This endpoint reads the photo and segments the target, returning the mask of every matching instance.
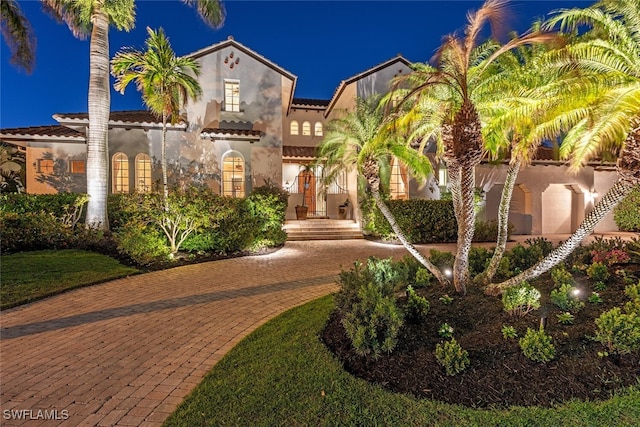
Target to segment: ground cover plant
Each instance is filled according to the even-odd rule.
[[[396,426],[576,426],[636,426],[640,418],[640,391],[635,387],[624,389],[603,401],[580,402],[574,401],[551,408],[531,407],[513,407],[508,410],[494,409],[481,410],[424,399],[420,399],[406,393],[397,393],[353,376],[343,369],[343,362],[334,357],[321,341],[319,337],[334,306],[331,295],[291,310],[272,320],[254,332],[232,349],[214,368],[165,422],[165,426],[230,425],[275,426],[369,426],[373,425]],[[475,352],[469,351],[471,366],[463,372],[473,372]],[[452,376],[451,380],[460,381],[461,376]],[[488,381],[488,385],[495,385],[495,381]],[[445,371],[438,365],[438,370]]]
[[[106,281],[139,273],[137,269],[120,264],[117,260],[104,255],[85,251],[73,250],[47,250],[2,255],[2,285],[0,289],[0,307],[4,309],[79,287]]]
[[[342,289],[336,296],[337,305],[321,335],[323,341],[349,373],[396,392],[453,404],[479,408],[505,408],[513,406],[532,406],[551,407],[575,399],[588,401],[609,399],[612,393],[638,384],[640,371],[640,264],[619,256],[624,262],[607,265],[597,261],[602,253],[612,253],[622,242],[597,240],[593,244],[579,248],[571,260],[585,263],[572,274],[569,265],[558,267],[537,279],[506,290],[501,299],[485,295],[481,286],[468,287],[466,295],[446,298],[455,291],[437,284],[415,287],[411,274],[414,270],[406,267],[407,260],[387,263],[400,274],[400,279],[393,281],[393,293],[389,289],[389,282],[377,285],[374,279],[383,264],[377,259],[358,266],[358,274],[348,270],[341,274]],[[345,319],[354,314],[354,307],[376,307],[368,312],[380,311],[376,322],[363,322],[362,335],[385,337],[389,327],[383,320],[384,310],[390,306],[403,315],[393,317],[394,348],[376,346],[374,351],[366,348],[366,342],[355,343],[345,331]],[[539,239],[524,247],[517,246],[504,255],[511,265],[527,269],[543,252],[530,246],[538,245],[550,251],[549,242]],[[419,317],[412,314],[417,297],[426,302],[427,312]],[[383,306],[373,297],[376,286],[388,295]],[[596,292],[595,287],[606,281],[606,287]],[[478,256],[488,259],[485,253],[476,252]]]

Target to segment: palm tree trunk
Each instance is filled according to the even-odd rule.
[[[169,212],[168,199],[168,189],[167,170],[166,147],[166,134],[167,114],[163,111],[162,124],[162,132],[161,155],[162,170],[163,186],[163,202],[165,211]]]
[[[492,284],[486,288],[485,293],[491,295],[498,295],[506,288],[536,277],[549,270],[563,260],[594,230],[596,225],[603,219],[605,215],[612,211],[619,202],[624,199],[633,188],[640,183],[640,116],[631,121],[632,128],[626,138],[623,149],[617,163],[617,167],[619,178],[614,186],[607,192],[603,198],[585,218],[581,224],[568,240],[551,252],[548,256],[532,267],[519,275],[499,284]]]
[[[440,269],[423,256],[406,238],[396,221],[392,213],[382,199],[378,190],[371,186],[371,192],[377,206],[389,223],[392,229],[407,251],[429,271],[433,274],[436,279],[443,285],[447,285],[449,281]]]
[[[466,287],[469,282],[469,254],[475,229],[475,211],[474,200],[475,178],[475,171],[473,167],[460,167],[460,190],[459,213],[457,218],[458,224],[458,233],[456,254],[453,268],[454,282],[454,286],[457,292],[461,294],[466,294]]]
[[[102,10],[97,9],[92,17],[92,28],[90,44],[90,71],[88,101],[89,124],[87,140],[87,166],[86,170],[88,202],[86,220],[87,227],[105,230],[109,230],[107,211],[108,180],[108,126],[110,107],[109,67],[109,49],[108,34],[109,18]]]
[[[572,253],[585,238],[592,233],[598,223],[629,193],[633,186],[627,182],[618,180],[614,186],[609,190],[603,198],[587,216],[575,232],[564,242],[557,248],[552,251],[549,255],[532,267],[512,278],[499,284],[495,284],[489,285],[484,292],[489,295],[499,295],[505,289],[536,277],[546,272],[565,259],[568,255]]]
[[[504,187],[501,195],[501,199],[498,212],[498,232],[496,246],[492,257],[489,264],[484,272],[477,277],[477,282],[481,284],[488,284],[493,278],[500,264],[502,258],[506,249],[506,245],[508,237],[508,224],[510,205],[515,184],[522,161],[518,158],[515,162],[511,163],[506,174]]]

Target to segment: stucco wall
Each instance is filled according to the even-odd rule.
[[[69,160],[81,160],[86,162],[86,145],[82,143],[32,143],[27,150],[25,168],[26,170],[27,192],[34,194],[51,194],[61,192],[86,192],[86,173],[71,173],[69,169]],[[51,159],[53,162],[53,174],[40,173],[38,170],[38,161],[41,159]]]

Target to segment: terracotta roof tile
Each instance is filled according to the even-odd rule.
[[[15,128],[0,129],[0,134],[3,135],[25,136],[58,137],[68,137],[85,138],[84,134],[68,127],[59,125],[50,125],[48,126],[39,126]]]
[[[303,157],[305,158],[316,157],[316,147],[290,146],[283,146],[283,157]]]
[[[258,130],[242,129],[232,129],[224,128],[226,129],[218,128],[205,128],[200,132],[203,134],[211,134],[233,136],[256,137],[262,137],[262,132]]]
[[[322,107],[326,107],[330,104],[330,100],[319,99],[303,98],[293,98],[293,103],[291,103],[295,106],[307,106]]]
[[[112,111],[110,114],[110,121],[126,123],[147,123],[160,124],[163,120],[148,110],[129,110],[127,111]],[[88,120],[88,113],[57,113],[54,117],[64,120],[64,119],[79,120]],[[178,123],[186,123],[182,119]]]

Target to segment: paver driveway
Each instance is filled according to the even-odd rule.
[[[378,244],[364,240],[288,242],[284,248],[273,254],[211,262],[145,274],[80,289],[0,313],[0,425],[133,426],[160,425],[224,354],[251,331],[287,309],[335,291],[335,279],[342,268],[349,268],[356,259],[364,260],[369,256],[400,258],[408,253],[402,247]],[[442,250],[454,250],[452,244],[420,247],[424,254],[432,247]],[[557,235],[550,239],[556,243],[567,235]],[[48,417],[60,418],[56,420],[28,419]],[[618,233],[626,239],[634,235]],[[528,236],[515,236],[522,242]]]
[[[402,247],[382,245],[362,240],[313,242],[288,242],[283,249],[269,255],[231,259],[182,267],[135,276],[81,289],[0,313],[1,333],[0,354],[2,425],[66,425],[70,426],[119,425],[160,425],[222,356],[252,330],[285,310],[337,290],[335,279],[342,267],[349,268],[354,260],[374,256],[399,258],[407,254]],[[52,416],[59,420],[16,420],[16,414],[29,418]]]

